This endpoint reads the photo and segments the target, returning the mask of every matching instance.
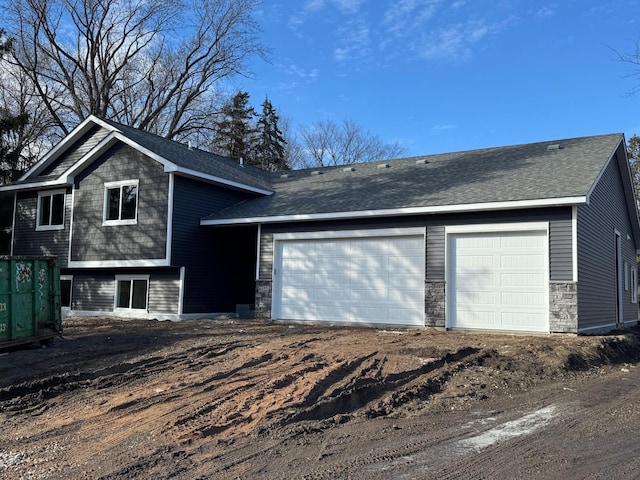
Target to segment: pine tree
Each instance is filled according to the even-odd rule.
[[[12,146],[11,138],[23,128],[28,122],[28,115],[24,113],[14,114],[6,110],[0,109],[0,184],[7,183],[16,180],[22,173],[20,165],[22,145]],[[0,59],[12,48],[12,39],[5,39],[5,35],[4,31],[0,29]]]
[[[217,153],[237,161],[247,161],[253,155],[253,147],[255,132],[253,121],[256,115],[255,110],[248,103],[250,95],[246,92],[237,92],[223,107],[221,113],[221,119],[215,123],[215,134],[213,150]]]
[[[262,113],[257,122],[257,140],[254,158],[251,160],[251,164],[264,170],[273,171],[286,170],[290,169],[285,158],[285,149],[286,141],[278,124],[279,118],[269,99],[267,97],[262,104]]]

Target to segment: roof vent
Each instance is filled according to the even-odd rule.
[[[382,164],[380,164],[376,167],[379,169],[383,169],[390,168],[390,164],[386,163]]]
[[[418,159],[420,160],[416,160],[416,165],[422,165],[427,164],[429,163],[427,159]]]
[[[342,169],[344,170],[342,171],[347,172],[351,172],[356,170],[355,167],[347,167]]]
[[[558,150],[563,148],[563,146],[559,144],[551,144],[547,146],[547,150]]]
[[[320,175],[324,172],[317,170],[316,171],[312,171],[310,174],[313,176]]]

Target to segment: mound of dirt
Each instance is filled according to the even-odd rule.
[[[333,428],[355,420],[368,424],[379,418],[410,419],[445,411],[470,409],[488,400],[524,392],[542,384],[605,372],[608,366],[637,362],[640,349],[640,335],[635,330],[599,337],[494,335],[414,330],[392,330],[276,324],[258,321],[198,321],[177,323],[104,319],[67,319],[64,336],[49,348],[24,348],[3,352],[0,367],[0,417],[4,426],[0,448],[0,478],[195,478],[193,471],[224,477],[225,469],[251,462],[251,458],[235,459],[221,471],[220,456],[234,445],[278,439],[290,443],[310,432]]]

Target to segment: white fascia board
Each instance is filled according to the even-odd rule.
[[[72,186],[73,180],[68,178],[64,178],[60,177],[60,178],[54,180],[50,180],[42,182],[23,184],[0,186],[0,191],[5,192],[11,192],[35,190],[47,189],[53,187],[63,187]]]
[[[95,125],[97,125],[111,131],[117,130],[113,126],[92,115],[91,115],[82,122],[70,133],[66,136],[56,145],[38,162],[22,176],[19,180],[27,179],[31,174],[37,171],[43,166],[54,160],[81,136],[91,129]]]
[[[582,196],[569,197],[546,199],[483,203],[436,206],[426,207],[411,207],[391,209],[337,212],[313,214],[301,214],[274,216],[203,220],[199,223],[203,226],[212,225],[226,225],[304,221],[346,219],[376,217],[386,217],[425,214],[454,213],[461,213],[532,208],[563,206],[571,206],[586,203],[586,197]]]
[[[68,268],[118,268],[141,267],[165,267],[170,266],[170,262],[166,259],[155,259],[151,260],[116,260],[94,261],[68,261]]]
[[[187,176],[192,177],[228,186],[247,191],[264,195],[272,195],[273,191],[247,185],[220,177],[203,173],[193,170],[180,167],[174,164],[170,164],[169,166],[165,165],[165,172],[173,172]]]
[[[318,239],[347,238],[359,238],[382,237],[403,236],[422,235],[426,235],[426,227],[413,227],[403,228],[398,228],[370,229],[362,230],[358,229],[354,230],[322,231],[312,232],[297,232],[277,233],[273,234],[273,241],[297,240]]]

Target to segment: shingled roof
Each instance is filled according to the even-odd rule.
[[[247,223],[361,216],[377,216],[410,213],[446,211],[462,211],[483,206],[511,204],[511,208],[530,205],[553,205],[582,203],[604,168],[624,139],[622,133],[442,154],[313,170],[293,171],[273,182],[274,195],[249,200],[202,219],[202,225]]]

